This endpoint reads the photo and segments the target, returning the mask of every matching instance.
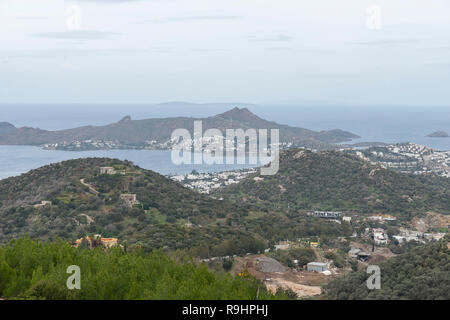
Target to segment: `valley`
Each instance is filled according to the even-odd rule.
[[[413,175],[397,173],[344,152],[333,151],[313,152],[303,149],[289,149],[280,154],[280,172],[274,176],[260,176],[259,171],[252,169],[230,173],[200,174],[195,172],[185,176],[166,177],[139,167],[130,162],[104,158],[92,158],[72,160],[43,167],[18,177],[0,180],[0,240],[3,244],[26,235],[42,241],[54,241],[60,237],[71,243],[88,235],[98,235],[106,240],[112,239],[124,249],[143,248],[147,253],[157,248],[171,254],[194,257],[197,262],[219,272],[230,272],[237,277],[248,276],[254,277],[263,283],[269,292],[275,293],[278,288],[288,291],[295,298],[320,298],[324,295],[323,287],[344,275],[408,252],[413,248],[444,240],[449,228],[448,214],[450,210],[449,180],[437,176]],[[198,178],[219,184],[216,188],[204,189],[188,185]],[[323,264],[325,272],[309,271],[309,263]]]

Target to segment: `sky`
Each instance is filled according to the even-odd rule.
[[[450,106],[450,1],[442,0],[207,0],[0,0],[0,103],[157,103],[169,101],[187,101],[199,103],[224,102],[239,102],[261,104],[385,105]]]

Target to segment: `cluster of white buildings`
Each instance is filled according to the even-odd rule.
[[[395,144],[386,146],[384,152],[378,149],[368,152],[356,151],[355,154],[364,160],[374,164],[378,164],[385,168],[389,168],[405,172],[417,174],[427,174],[432,173],[446,177],[450,177],[450,151],[443,151],[435,150],[426,146],[420,145],[413,143],[404,143],[402,144]]]
[[[396,218],[392,216],[388,215],[372,215],[374,216],[369,216],[368,219],[372,221],[377,221],[381,222],[386,221],[396,221]]]
[[[398,154],[417,159],[418,161],[417,165],[422,167],[414,172],[415,174],[434,173],[443,176],[450,177],[450,151],[441,151],[435,150],[431,148],[413,143],[406,143],[408,144],[392,145],[386,147],[394,154]]]
[[[422,156],[433,152],[433,150],[423,145],[419,145],[414,143],[406,143],[402,144],[388,145],[387,148],[389,151],[395,154],[399,154],[407,156],[412,158],[421,159]]]
[[[256,172],[256,168],[251,168],[249,169],[245,169],[233,171],[229,171],[214,173],[215,172],[207,173],[201,173],[181,175],[169,176],[172,180],[182,183],[186,187],[195,190],[199,191],[201,193],[209,194],[213,190],[225,186],[238,183],[248,175]]]
[[[385,230],[381,228],[374,228],[373,231],[374,241],[376,245],[387,245],[389,241],[389,238]]]
[[[398,243],[402,243],[407,242],[414,241],[422,243],[425,243],[429,241],[437,241],[442,239],[445,235],[445,233],[426,233],[414,230],[410,230],[405,228],[400,228],[399,234],[393,235],[390,240],[385,229],[381,228],[366,228],[364,234],[367,238],[372,231],[374,241],[376,245],[387,245],[390,241],[395,239]]]
[[[168,150],[172,148],[175,144],[173,140],[169,140],[164,142],[159,142],[155,140],[149,140],[144,143],[140,144],[135,144],[131,145],[115,140],[91,139],[84,140],[64,141],[63,142],[46,144],[42,145],[42,148],[48,150],[63,150],[67,151],[80,150],[98,150],[121,149],[131,149],[154,150]]]
[[[416,241],[419,242],[424,243],[428,241],[438,241],[442,239],[445,235],[445,233],[425,233],[418,231],[401,228],[400,233],[399,235],[394,235],[393,238],[397,240],[399,244],[400,243],[412,241]]]
[[[77,140],[69,142],[65,141],[58,143],[44,144],[42,147],[47,150],[84,150],[88,149],[89,150],[114,149],[118,148],[122,146],[119,141],[110,141],[99,139],[93,140],[90,139],[86,140]]]
[[[338,218],[341,216],[342,212],[326,211],[315,211],[313,212],[308,212],[307,214],[311,216],[322,218],[328,218],[333,219]]]

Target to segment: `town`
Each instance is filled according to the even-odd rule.
[[[169,139],[164,141],[154,140],[147,140],[142,143],[128,143],[117,140],[91,139],[67,141],[63,141],[55,143],[50,143],[42,144],[41,147],[45,150],[78,151],[95,150],[132,149],[135,150],[171,150],[176,149],[185,150],[189,149],[196,150],[203,150],[207,151],[217,147],[217,149],[223,153],[228,149],[233,151],[249,149],[248,148],[249,141],[242,143],[238,142],[235,146],[235,140],[229,140],[221,136],[210,136],[183,140],[179,137]],[[296,146],[291,142],[281,142],[277,144],[280,149],[286,149]],[[263,152],[269,153],[269,148],[263,148]],[[257,142],[253,144],[257,146]]]
[[[361,158],[374,164],[378,164],[385,168],[387,168],[405,173],[422,174],[434,174],[445,177],[450,177],[450,151],[441,151],[435,150],[426,146],[420,145],[413,143],[403,143],[399,144],[393,144],[382,147],[372,147],[362,150],[353,148],[349,149],[343,149],[343,151],[353,153]]]
[[[235,184],[239,182],[247,176],[256,172],[256,168],[250,168],[246,169],[243,169],[231,171],[218,172],[200,173],[196,171],[192,171],[190,174],[180,175],[173,175],[168,177],[175,181],[179,182],[186,187],[197,191],[201,193],[208,194],[213,190],[217,189],[221,187],[230,185]]]

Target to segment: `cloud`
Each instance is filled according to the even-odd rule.
[[[69,40],[99,40],[108,39],[114,36],[119,35],[118,33],[110,32],[99,31],[87,30],[76,30],[72,31],[58,32],[36,33],[32,34],[32,36],[37,37],[54,39]]]
[[[146,22],[159,23],[181,22],[192,21],[203,21],[232,20],[241,18],[239,16],[223,15],[206,15],[204,16],[196,16],[176,17],[172,17],[157,19],[153,19],[145,20]]]
[[[252,36],[247,37],[247,40],[250,42],[288,42],[293,40],[293,37],[285,35],[276,35],[274,36],[266,36],[262,37]]]
[[[109,55],[118,53],[121,54],[139,54],[162,53],[167,53],[172,51],[174,49],[167,47],[152,47],[148,48],[117,48],[95,49],[74,49],[66,50],[68,49],[45,50],[31,50],[9,51],[0,51],[0,60],[5,59],[38,58],[51,58],[84,57],[88,57],[93,55],[97,56],[102,55]]]
[[[18,17],[15,19],[20,20],[49,20],[49,18],[47,17],[35,17],[29,16],[25,16],[23,17]]]
[[[265,50],[272,51],[279,51],[277,52],[286,51],[293,51],[293,48],[289,47],[268,47],[270,48],[266,48]]]
[[[413,44],[418,43],[421,41],[419,39],[409,38],[400,38],[396,39],[383,39],[368,41],[358,41],[352,42],[352,44],[357,45],[368,45],[381,46],[390,45],[409,44]]]
[[[200,52],[204,53],[217,52],[228,52],[231,50],[227,49],[213,49],[199,48],[195,48],[191,50],[194,52]]]

